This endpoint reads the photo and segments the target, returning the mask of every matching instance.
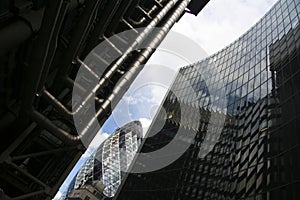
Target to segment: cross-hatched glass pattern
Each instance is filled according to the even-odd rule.
[[[95,157],[94,164],[94,180],[99,180],[104,184],[105,188],[103,194],[109,197],[113,197],[117,190],[125,173],[130,165],[134,157],[141,142],[142,134],[142,124],[138,121],[133,121],[119,128],[108,138],[105,141],[98,149]]]
[[[161,148],[175,138],[176,133],[181,126],[187,132],[196,132],[195,137],[188,150],[177,160],[168,166],[154,172],[135,174],[129,174],[118,194],[118,199],[151,199],[155,200],[214,199],[299,199],[300,195],[300,92],[300,30],[299,26],[300,6],[300,0],[279,0],[266,15],[241,37],[217,53],[192,65],[181,68],[170,90],[165,99],[162,107],[155,119],[149,133],[153,132],[156,124],[165,123],[163,128],[154,136],[146,140],[140,152],[150,152]],[[195,120],[200,114],[200,120]]]
[[[80,188],[80,186],[84,185],[87,181],[92,179],[93,175],[93,170],[95,155],[95,153],[93,153],[87,160],[83,165],[79,171],[78,172],[75,179],[74,189]]]

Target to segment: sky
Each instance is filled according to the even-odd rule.
[[[174,79],[177,71],[181,67],[193,63],[215,53],[231,43],[244,33],[260,19],[274,4],[278,0],[211,0],[201,12],[196,16],[189,14],[185,14],[173,27],[171,32],[186,37],[187,42],[193,42],[198,45],[199,51],[190,52],[190,45],[178,46],[182,52],[188,52],[188,54],[193,54],[193,57],[186,59],[164,50],[164,48],[158,49],[150,59],[142,71],[133,83],[128,91],[117,105],[111,116],[102,127],[99,133],[73,169],[61,187],[54,200],[60,199],[63,191],[67,189],[69,183],[88,157],[97,147],[101,143],[117,128],[133,120],[141,120],[143,127],[144,135],[150,125],[153,118],[170,85]],[[171,39],[167,45],[162,44],[161,46],[168,46],[167,51],[170,47],[170,44],[175,43],[172,39],[172,33],[170,33],[165,40]]]

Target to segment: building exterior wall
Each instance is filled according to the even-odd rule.
[[[204,60],[181,69],[147,135],[152,135],[163,121],[164,126],[156,135],[147,139],[140,151],[144,153],[155,151],[162,148],[173,140],[177,140],[177,145],[183,145],[187,140],[175,136],[182,129],[187,134],[196,134],[189,147],[174,163],[156,171],[145,173],[129,174],[119,191],[117,199],[173,199],[276,199],[299,199],[300,177],[299,169],[300,141],[300,95],[299,91],[300,79],[300,33],[299,29],[300,5],[299,0],[279,0],[268,13],[248,31],[234,42],[220,51]],[[149,156],[153,160],[161,158]]]
[[[106,198],[101,194],[102,190],[101,192],[96,188],[92,185],[86,185],[82,187],[74,190],[70,196],[70,197],[67,198],[67,200],[103,200]]]
[[[108,197],[113,197],[115,194],[120,184],[124,174],[126,172],[132,161],[134,156],[136,153],[141,142],[142,134],[142,124],[138,121],[133,121],[121,127],[114,132],[98,149],[95,157],[96,163],[95,161],[94,174],[94,178],[101,181],[105,186],[103,193]]]
[[[68,188],[67,196],[74,198],[74,194],[83,195],[88,192],[93,188],[93,184],[97,183],[104,187],[101,191],[101,198],[107,198],[113,197],[120,184],[124,174],[127,170],[131,163],[141,143],[143,130],[140,121],[132,121],[117,129],[102,143],[94,153],[89,157],[75,176],[71,182]],[[79,198],[83,198],[82,196]]]
[[[74,188],[76,189],[80,187],[80,186],[85,184],[88,180],[92,180],[93,174],[93,169],[95,157],[95,153],[93,153],[84,164],[76,176]]]

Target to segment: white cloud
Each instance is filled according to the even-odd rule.
[[[85,151],[86,156],[88,156],[96,150],[109,136],[109,134],[107,133],[100,133],[100,132],[97,134],[96,135],[90,144],[86,152]]]
[[[113,112],[112,116],[116,124],[120,126],[130,121],[142,118],[147,118],[151,119],[158,107],[161,103],[167,91],[175,77],[179,68],[196,61],[206,55],[199,45],[195,43],[185,36],[171,32],[159,47],[155,54],[150,59],[133,83],[128,91],[117,105]],[[193,49],[192,53],[190,49]]]
[[[258,22],[277,0],[262,0],[258,1],[248,0],[211,0],[204,8],[197,17],[190,14],[185,14],[182,18],[172,29],[189,37],[194,40],[210,54],[214,53],[228,45],[244,33],[257,22]]]
[[[135,81],[114,110],[111,116],[117,126],[120,127],[129,122],[136,120],[140,120],[143,125],[143,130],[144,134],[148,129],[151,122],[158,108],[161,103],[168,88],[171,83],[171,81],[168,83],[164,82],[162,85],[160,78],[154,77],[152,72],[156,71],[159,68],[155,67],[146,66],[146,70]],[[141,77],[146,77],[142,81]],[[165,76],[165,74],[162,76],[161,77]]]
[[[126,104],[130,105],[134,105],[138,103],[139,100],[138,99],[133,97],[129,95],[125,95],[123,98],[123,100],[124,100]]]
[[[152,120],[147,118],[141,118],[138,120],[142,123],[143,131],[143,135],[144,137],[149,128],[151,124]]]

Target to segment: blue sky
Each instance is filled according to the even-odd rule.
[[[62,192],[67,189],[69,183],[93,150],[113,132],[117,128],[133,120],[141,120],[145,132],[149,126],[154,115],[175,75],[178,68],[188,64],[187,62],[179,58],[173,57],[167,53],[162,51],[156,51],[142,71],[117,106],[112,115],[106,122],[86,153],[83,155],[67,178],[54,199],[58,200]],[[186,13],[182,18],[172,29],[172,30],[188,37],[200,46],[209,56],[232,42],[245,32],[261,18],[277,0],[261,0],[257,1],[249,0],[211,0],[208,4],[197,17]],[[205,54],[199,54],[198,61]]]

